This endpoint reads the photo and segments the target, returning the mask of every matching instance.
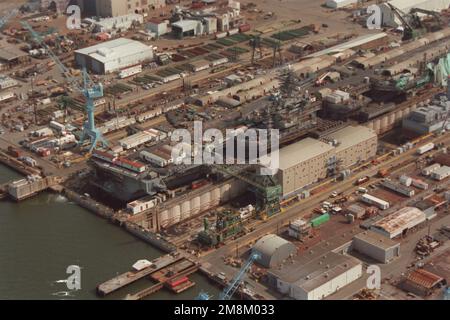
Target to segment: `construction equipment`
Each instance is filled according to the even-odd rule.
[[[231,281],[228,286],[224,289],[219,298],[219,300],[230,300],[242,282],[244,276],[247,271],[252,265],[255,261],[261,258],[261,254],[256,252],[253,252],[247,260],[244,265],[237,274]]]
[[[408,15],[387,1],[386,3],[390,8],[394,14],[400,21],[404,29],[403,32],[403,36],[402,40],[405,41],[417,38],[418,37],[424,33],[420,28],[415,28],[420,26],[415,26],[411,25],[411,23],[407,21],[410,17],[408,19]]]
[[[33,29],[27,22],[22,21],[21,24],[30,32],[32,36],[47,52],[50,57],[56,64],[67,79],[70,85],[74,86],[79,91],[82,93],[86,100],[85,108],[87,115],[87,120],[84,124],[82,134],[78,145],[82,145],[86,139],[90,139],[90,145],[89,152],[90,154],[99,142],[105,147],[109,146],[101,133],[95,126],[95,111],[94,100],[103,97],[103,87],[101,83],[96,84],[92,81],[84,67],[82,72],[83,80],[83,86],[79,86],[78,79],[73,77],[68,69],[45,43],[42,37],[36,32]]]
[[[256,207],[260,217],[264,219],[268,217],[272,216],[281,211],[280,202],[280,197],[282,193],[281,187],[273,176],[265,175],[259,175],[256,173],[248,171],[252,165],[225,165],[227,164],[219,165],[213,165],[212,169],[227,175],[230,175],[247,183],[251,187],[250,190],[256,195]]]
[[[429,31],[434,32],[439,30],[442,29],[442,28],[444,24],[439,13],[434,11],[418,8],[413,8],[410,10],[410,14],[412,19],[416,25],[418,27],[422,28],[426,28],[426,27],[418,15],[418,13],[430,16],[434,18],[436,24],[430,27]]]

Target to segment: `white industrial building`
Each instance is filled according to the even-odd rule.
[[[339,166],[342,168],[349,167],[359,162],[367,160],[376,155],[377,147],[377,136],[373,130],[369,128],[361,126],[348,126],[333,133],[323,138],[322,141],[311,138],[307,138],[280,149],[279,154],[279,169],[277,173],[277,178],[283,190],[283,197],[291,195],[305,187],[327,177],[328,170]]]
[[[279,292],[297,300],[321,300],[334,293],[356,280],[362,276],[362,262],[353,257],[333,252],[327,252],[327,253],[310,260],[301,257],[293,260],[293,263],[285,263],[282,267],[269,270],[267,274],[269,283]]]
[[[377,232],[391,239],[398,237],[406,233],[409,229],[413,228],[426,221],[426,216],[424,212],[417,208],[413,207],[405,207],[385,217],[375,223],[371,225],[370,230]]]
[[[142,63],[153,59],[153,51],[152,47],[145,45],[140,42],[125,38],[120,38],[114,40],[105,42],[75,51],[75,60],[79,66],[83,66],[95,73],[100,74],[107,74],[128,67]]]
[[[370,231],[365,231],[359,234],[354,237],[352,245],[352,249],[369,257],[379,262],[384,263],[388,263],[400,256],[400,243],[399,243],[387,238],[380,234],[369,230]]]
[[[327,0],[326,3],[326,5],[328,8],[337,9],[345,7],[356,4],[359,1],[355,0]]]
[[[169,21],[156,18],[151,18],[153,19],[150,19],[147,25],[147,29],[151,32],[157,37],[159,37],[166,34],[171,30],[169,27]]]
[[[172,31],[177,38],[181,39],[184,37],[191,37],[203,34],[203,26],[200,20],[181,20],[174,23],[172,23]]]
[[[416,8],[434,11],[439,12],[443,10],[448,9],[450,5],[450,0],[393,0],[387,2],[404,12],[409,13],[412,8]],[[401,26],[401,22],[395,15],[387,4],[379,4],[382,12],[383,25],[392,27],[396,27]]]

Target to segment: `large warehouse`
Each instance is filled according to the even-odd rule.
[[[281,149],[279,154],[280,162],[277,178],[283,189],[283,196],[285,197],[295,193],[305,187],[327,177],[328,170],[333,168],[338,163],[341,169],[351,166],[361,161],[365,161],[376,155],[377,147],[377,136],[372,129],[362,126],[348,126],[324,137],[321,141],[311,138],[307,138],[293,144],[287,146]]]
[[[269,283],[279,292],[297,300],[320,300],[336,292],[356,280],[362,276],[362,262],[353,257],[332,252],[329,252],[323,255],[304,263],[305,258],[294,259],[294,263],[286,263],[280,268],[270,270],[267,274]]]
[[[316,182],[320,179],[326,178],[327,174],[327,164],[330,158],[334,157],[334,146],[311,138],[307,138],[295,143],[281,149],[279,153],[280,162],[277,177],[280,184],[283,190],[283,195],[288,195],[306,186]]]
[[[253,252],[258,252],[261,256],[257,263],[267,268],[272,268],[281,265],[287,258],[296,256],[297,251],[297,247],[290,242],[278,236],[273,234],[269,234],[261,238],[257,241],[253,247]]]
[[[375,156],[377,151],[377,134],[372,129],[362,126],[347,126],[347,127],[329,135],[324,138],[335,145],[336,156],[341,162],[341,166],[345,168],[353,165],[361,161],[363,161]]]
[[[370,231],[365,231],[355,236],[353,240],[352,246],[353,250],[363,254],[379,262],[384,263],[388,263],[400,256],[400,243],[399,243],[387,238],[380,234],[369,230]]]
[[[426,220],[426,216],[424,212],[417,208],[413,207],[405,207],[385,217],[378,221],[370,227],[370,229],[383,235],[391,239],[398,237],[406,233],[410,229],[415,227],[422,223]]]
[[[75,60],[79,66],[84,66],[91,71],[98,74],[106,74],[153,59],[153,50],[152,48],[141,43],[141,42],[125,38],[120,38],[114,40],[105,42],[75,51]]]

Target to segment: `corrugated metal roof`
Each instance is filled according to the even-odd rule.
[[[423,269],[419,269],[412,272],[407,276],[407,280],[412,282],[413,283],[428,289],[432,288],[444,280],[444,278]]]
[[[307,138],[298,142],[285,147],[280,150],[280,164],[279,169],[284,170],[290,168],[300,163],[313,158],[330,151],[335,148],[329,144],[323,142],[312,138]]]
[[[420,209],[412,207],[406,207],[399,210],[392,214],[385,217],[372,225],[372,227],[383,230],[391,235],[391,238],[395,237],[400,234],[405,230],[413,227],[425,221],[426,219],[426,215]]]

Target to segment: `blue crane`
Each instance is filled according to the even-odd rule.
[[[74,85],[76,89],[82,93],[86,100],[86,105],[85,107],[87,115],[87,121],[84,123],[79,145],[82,145],[86,139],[90,139],[91,144],[90,147],[89,152],[90,154],[99,142],[105,147],[109,145],[95,125],[95,112],[94,99],[103,97],[103,87],[101,83],[96,84],[92,80],[84,67],[82,72],[83,76],[83,86],[80,86],[78,82],[78,78],[73,77],[68,69],[45,43],[42,37],[26,22],[22,21],[21,24],[30,32],[32,36],[47,52],[50,57],[56,64],[67,79],[70,85]]]
[[[261,254],[257,252],[253,252],[244,264],[243,266],[237,274],[231,281],[229,285],[224,289],[219,298],[219,300],[230,300],[233,295],[239,287],[247,270],[251,267],[254,262],[255,261],[261,258]]]

